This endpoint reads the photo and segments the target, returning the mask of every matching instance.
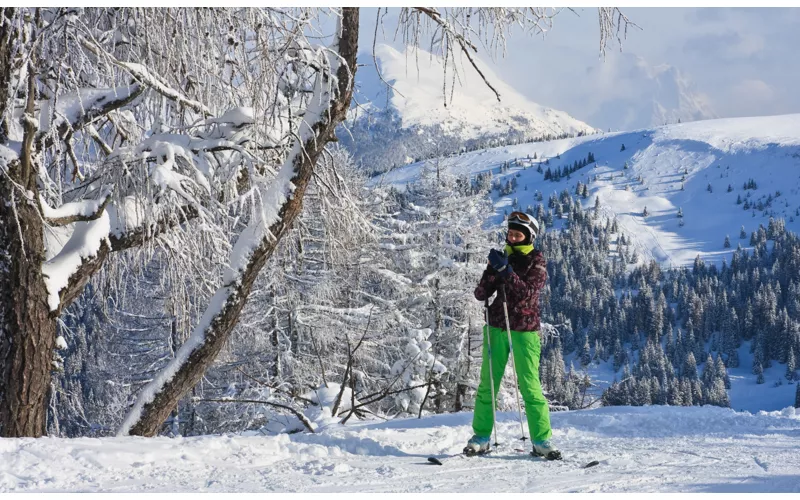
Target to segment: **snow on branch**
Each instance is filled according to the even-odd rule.
[[[66,203],[54,209],[49,206],[44,198],[40,194],[40,201],[45,219],[52,226],[63,226],[80,221],[85,222],[96,220],[101,216],[104,210],[111,199],[112,191],[108,188],[104,188],[101,197],[97,199],[79,201]]]
[[[110,246],[108,239],[110,227],[109,216],[105,210],[101,210],[98,218],[83,222],[76,222],[72,234],[67,242],[58,254],[41,265],[48,294],[48,304],[51,311],[55,312],[60,310],[62,302],[62,291],[68,290],[70,282],[80,278],[76,273],[80,270],[84,262],[94,260],[100,253],[107,253]]]
[[[143,92],[145,88],[137,84],[105,89],[82,89],[59,96],[55,99],[42,100],[39,116],[39,139],[45,141],[45,146],[51,146],[55,139],[51,131],[56,130],[58,139],[66,139],[72,132],[113,111],[121,108],[135,101]],[[55,101],[55,109],[51,108]]]
[[[223,285],[212,298],[208,307],[191,335],[180,348],[171,362],[143,389],[119,430],[118,435],[144,432],[134,427],[141,422],[146,406],[155,402],[157,397],[170,390],[167,386],[179,371],[191,363],[194,356],[203,357],[202,350],[214,348],[209,338],[225,334],[219,330],[232,329],[232,321],[239,314],[257,274],[276,245],[279,235],[287,228],[287,219],[291,220],[299,209],[299,198],[294,198],[297,181],[300,177],[304,187],[310,177],[315,158],[309,156],[310,151],[316,155],[328,140],[331,102],[333,98],[332,69],[327,63],[328,59],[324,51],[318,50],[318,62],[329,67],[317,73],[309,102],[297,131],[294,145],[278,173],[265,190],[261,183],[254,179],[259,201],[249,223],[239,236],[230,255],[230,264],[223,277]]]
[[[107,52],[93,41],[81,38],[82,45],[100,59],[106,60],[119,67],[124,69],[138,81],[151,88],[160,94],[201,114],[207,117],[213,115],[212,111],[203,104],[187,97],[178,91],[172,88],[162,79],[156,75],[152,74],[148,68],[140,64],[122,61]]]
[[[415,7],[413,9],[426,15],[437,24],[438,24],[446,35],[456,41],[462,52],[467,58],[474,69],[479,75],[487,86],[493,91],[499,103],[501,101],[500,94],[491,84],[480,69],[469,51],[477,52],[477,47],[461,34],[454,30],[451,26],[440,14],[435,8]]]

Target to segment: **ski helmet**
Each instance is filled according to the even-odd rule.
[[[526,239],[520,244],[529,245],[537,237],[539,230],[539,226],[537,220],[523,212],[515,211],[510,214],[508,220],[508,229],[519,231],[526,235]]]

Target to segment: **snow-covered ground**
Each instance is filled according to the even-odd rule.
[[[319,433],[270,436],[233,435],[184,438],[0,439],[0,493],[72,491],[88,492],[163,491],[234,492],[292,491],[296,492],[800,492],[800,410],[789,408],[779,412],[753,414],[713,407],[612,407],[552,414],[554,438],[566,455],[562,462],[547,462],[516,451],[520,429],[515,413],[500,414],[499,440],[502,446],[490,456],[470,458],[447,455],[458,454],[471,434],[471,413],[463,413],[330,427]],[[427,462],[428,456],[440,457],[441,467]],[[582,466],[595,459],[600,464],[585,470]]]
[[[473,175],[490,170],[502,183],[516,175],[519,189],[513,195],[496,198],[499,224],[503,210],[511,210],[512,199],[517,198],[520,209],[537,203],[534,198],[536,191],[542,192],[546,201],[550,193],[567,189],[574,194],[577,181],[589,185],[589,197],[583,202],[587,208],[593,206],[595,197],[599,197],[604,215],[617,217],[621,230],[632,237],[643,261],[657,259],[664,267],[690,265],[698,254],[708,262],[720,264],[723,258],[729,260],[738,243],[749,248],[749,239],[739,239],[741,225],[749,233],[768,223],[769,216],[760,210],[746,210],[736,203],[738,195],[755,203],[773,195],[772,208],[776,218],[785,218],[787,229],[800,233],[800,218],[796,214],[800,206],[800,115],[711,120],[672,125],[629,132],[597,135],[539,143],[524,144],[477,151],[438,161],[454,174]],[[549,165],[542,164],[543,169],[571,166],[575,161],[585,159],[590,151],[598,161],[557,182],[546,181],[536,169],[544,159],[549,159]],[[374,181],[402,186],[419,177],[422,167],[435,159],[399,168]],[[521,160],[506,173],[499,172],[502,163]],[[751,179],[756,181],[758,189],[745,191],[744,184]],[[722,246],[726,235],[730,235],[732,246],[728,250]],[[679,227],[678,209],[683,210],[685,226]],[[650,216],[641,217],[646,206]]]

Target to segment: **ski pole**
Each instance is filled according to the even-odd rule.
[[[524,442],[527,438],[525,432],[522,417],[521,406],[519,396],[519,390],[516,369],[514,360],[513,349],[509,318],[507,309],[506,290],[505,284],[502,285],[503,297],[503,304],[509,344],[509,348],[515,385],[515,394],[518,407],[522,436],[521,440]]]
[[[491,391],[493,418],[494,423],[493,427],[495,438],[494,448],[499,445],[497,438],[497,424],[498,426],[496,415],[496,403],[494,383],[492,360],[491,339],[491,335],[489,323],[489,307],[488,299],[485,300],[485,309],[487,348],[489,360]]]

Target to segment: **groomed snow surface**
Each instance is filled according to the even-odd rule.
[[[581,411],[552,413],[555,441],[564,451],[565,461],[547,462],[513,450],[520,446],[520,428],[515,412],[499,414],[499,449],[485,457],[446,456],[459,453],[471,434],[471,412],[373,423],[358,422],[344,427],[334,424],[317,434],[245,435],[208,436],[188,438],[139,438],[135,437],[60,439],[0,439],[0,492],[126,492],[135,491],[260,492],[271,491],[294,492],[800,492],[800,410],[752,414],[714,407],[612,407]],[[428,464],[428,456],[440,457],[443,466]],[[600,463],[586,470],[581,466],[595,459]]]

